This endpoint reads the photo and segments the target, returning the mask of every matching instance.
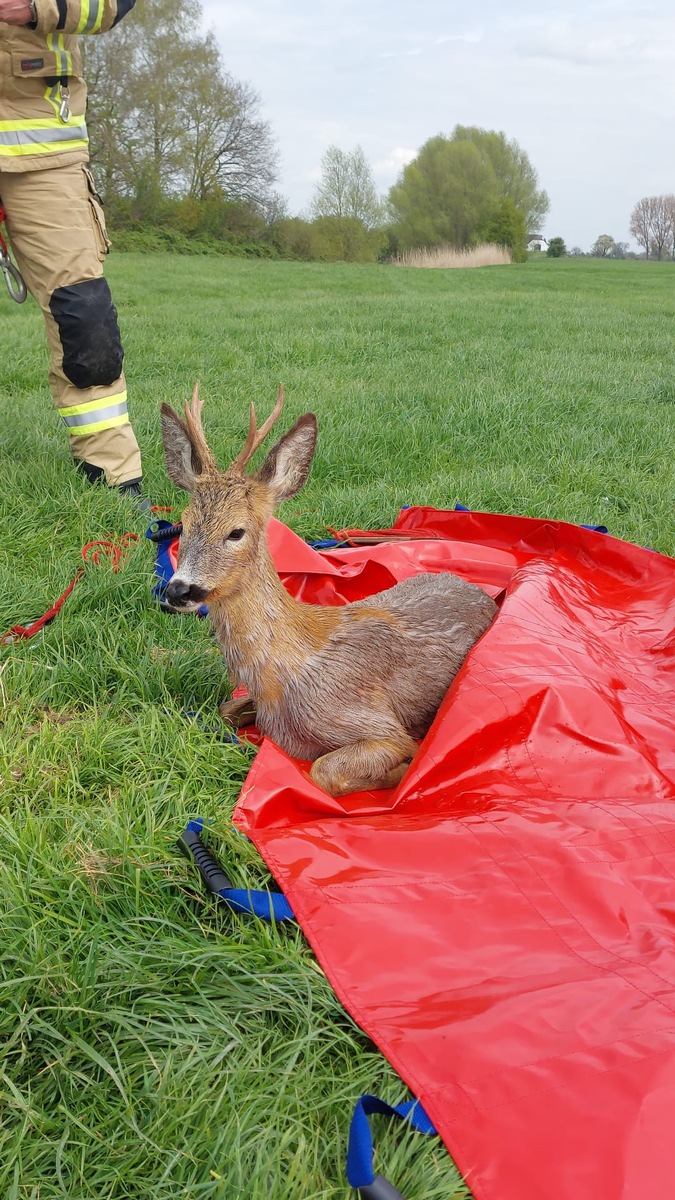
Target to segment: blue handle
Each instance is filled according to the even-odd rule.
[[[238,912],[251,914],[270,922],[290,921],[295,919],[294,911],[282,893],[263,890],[236,889],[227,875],[217,861],[204,845],[200,837],[204,822],[198,820],[189,823],[186,829],[178,840],[178,848],[194,861],[208,890],[232,910]]]
[[[372,1094],[364,1094],[356,1104],[349,1131],[347,1162],[347,1176],[350,1186],[360,1192],[361,1200],[403,1200],[401,1194],[382,1175],[375,1175],[373,1164],[374,1154],[372,1135],[368,1118],[374,1113],[406,1120],[415,1129],[426,1134],[436,1134],[436,1129],[418,1099],[409,1101],[393,1107]]]

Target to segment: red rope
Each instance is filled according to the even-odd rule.
[[[327,532],[329,532],[336,541],[349,546],[353,546],[356,544],[351,541],[348,531],[343,530],[337,530],[330,526],[326,526]]]
[[[431,533],[425,530],[413,530],[399,531],[394,528],[370,532],[358,530],[336,530],[332,527],[326,526],[327,531],[342,545],[353,547],[368,545],[376,545],[392,542],[407,542],[417,540],[440,540],[438,534]]]
[[[84,562],[92,561],[96,566],[100,564],[101,556],[112,558],[112,570],[117,573],[124,554],[128,549],[131,542],[138,540],[138,535],[134,533],[125,533],[116,541],[109,539],[88,542],[82,549],[81,554]]]
[[[95,565],[100,565],[102,559],[110,559],[113,572],[118,572],[124,555],[131,543],[138,540],[138,535],[134,533],[126,533],[116,540],[108,539],[88,542],[82,549],[81,553],[84,565],[91,562]],[[0,641],[4,646],[18,640],[26,640],[36,635],[59,613],[65,601],[85,573],[85,566],[79,568],[72,581],[47,612],[40,617],[26,625],[13,625]]]
[[[0,248],[5,255],[9,254],[7,244],[0,230]],[[0,205],[0,227],[4,222],[6,217],[6,213],[4,208]]]

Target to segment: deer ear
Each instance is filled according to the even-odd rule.
[[[192,492],[197,476],[202,473],[203,465],[198,451],[184,422],[170,406],[163,402],[161,410],[162,433],[166,470],[170,480],[178,487],[188,492]]]
[[[255,475],[257,479],[269,486],[277,503],[290,498],[300,491],[307,479],[316,447],[317,431],[317,421],[314,413],[307,413],[300,417],[292,428],[272,449]]]

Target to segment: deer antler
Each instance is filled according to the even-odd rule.
[[[200,461],[202,474],[206,469],[217,470],[217,465],[215,459],[207,443],[203,429],[201,415],[203,403],[199,395],[199,381],[196,381],[190,405],[186,402],[184,408],[185,421],[193,449]]]
[[[274,408],[259,430],[257,428],[255,408],[252,403],[250,407],[250,416],[249,429],[243,448],[233,461],[230,470],[242,471],[266,437],[278,419],[283,409],[284,399],[283,385],[280,384],[276,403]]]

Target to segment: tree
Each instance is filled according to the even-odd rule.
[[[470,142],[490,164],[494,172],[500,196],[509,199],[523,214],[527,230],[539,229],[549,209],[550,203],[547,193],[539,187],[537,174],[527,154],[515,139],[508,140],[504,133],[486,130],[478,127],[456,125],[451,138],[451,142]]]
[[[425,143],[414,160],[406,166],[390,193],[390,201],[395,223],[393,234],[401,249],[447,243],[459,248],[472,244],[490,228],[497,234],[500,244],[510,245],[516,258],[523,256],[527,228],[539,225],[549,206],[547,194],[539,188],[536,173],[523,149],[503,134],[474,127],[457,126],[450,138],[440,134]],[[522,215],[515,219],[515,210]]]
[[[546,253],[548,257],[554,258],[565,257],[567,254],[567,250],[563,237],[555,237],[550,240]]]
[[[666,196],[655,196],[649,198],[648,204],[649,206],[651,241],[652,250],[656,255],[657,260],[661,260],[664,252],[671,250],[672,240],[671,216]]]
[[[668,218],[670,238],[671,255],[675,261],[675,194],[669,194],[663,197],[664,202]]]
[[[405,167],[399,180],[390,191],[390,204],[394,215],[396,236],[401,249],[446,244],[459,248],[468,247],[475,232],[487,222],[498,206],[499,190],[492,166],[470,141],[453,141],[438,135],[425,143],[414,160]]]
[[[373,228],[382,222],[383,207],[377,193],[370,166],[362,148],[358,146],[351,152],[344,151],[332,144],[322,158],[322,175],[315,192],[311,207],[312,215],[316,218],[328,217],[353,218],[361,221],[367,229]]]
[[[595,257],[603,258],[612,256],[616,246],[614,239],[608,233],[599,235],[591,248],[591,254]]]
[[[502,197],[496,211],[490,215],[486,223],[477,229],[473,240],[477,243],[494,244],[507,247],[511,252],[512,260],[516,262],[524,262],[527,258],[526,244],[527,228],[524,214],[509,197]]]
[[[656,254],[656,259],[661,259],[665,250],[670,250],[670,245],[673,238],[670,225],[670,213],[664,196],[649,196],[646,203],[650,226],[650,237],[652,254]]]
[[[213,79],[211,69],[206,69],[195,92],[190,128],[186,129],[183,143],[186,153],[185,166],[181,172],[184,185],[190,195],[202,200],[219,187],[228,195],[265,204],[276,175],[276,151],[268,124],[258,117],[259,95],[252,87],[216,70]]]
[[[631,214],[629,226],[630,233],[644,250],[647,258],[649,258],[651,239],[651,225],[649,199],[643,197],[635,206]]]
[[[673,251],[675,244],[675,198],[669,195],[644,197],[634,207],[630,221],[630,232],[649,258],[650,253],[660,261],[665,251]]]
[[[90,83],[89,126],[93,166],[105,191],[133,198],[139,216],[159,213],[162,197],[189,195],[201,200],[215,191],[243,201],[264,202],[276,173],[276,152],[270,128],[258,115],[259,98],[250,85],[234,80],[225,70],[213,35],[200,33],[201,6],[198,0],[146,0],[107,38],[86,39],[86,68]]]
[[[273,226],[282,221],[289,219],[290,216],[288,202],[287,198],[279,192],[273,191],[268,194],[258,206],[262,216],[268,226]]]
[[[629,243],[625,242],[617,241],[610,235],[606,234],[600,234],[592,246],[590,252],[593,257],[620,259],[624,259],[629,249]]]

